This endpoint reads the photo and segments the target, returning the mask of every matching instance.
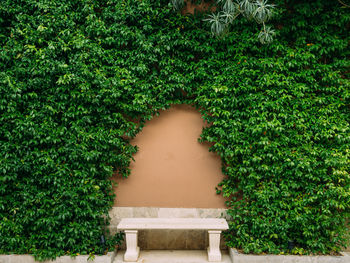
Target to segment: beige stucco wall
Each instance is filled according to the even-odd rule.
[[[123,207],[141,207],[208,208],[225,208],[225,200],[221,195],[217,195],[215,188],[223,178],[220,157],[208,151],[209,146],[198,142],[204,123],[199,112],[189,105],[176,105],[161,113],[146,124],[143,130],[131,143],[138,146],[139,150],[134,156],[135,161],[131,165],[131,174],[127,179],[116,176],[115,180],[119,185],[115,188],[116,198],[114,206]]]

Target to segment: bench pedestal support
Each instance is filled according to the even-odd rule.
[[[220,262],[221,260],[220,241],[220,237],[221,231],[214,230],[210,230],[208,231],[209,237],[208,258],[208,261],[213,262]]]
[[[126,240],[126,251],[124,257],[124,261],[129,262],[136,262],[139,256],[139,253],[140,249],[137,244],[138,240],[138,231],[136,230],[125,230]]]

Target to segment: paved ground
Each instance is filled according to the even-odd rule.
[[[141,263],[208,263],[207,258],[207,252],[204,250],[147,250],[141,251],[138,262]],[[222,263],[232,263],[227,250],[223,250],[222,253]],[[113,263],[123,263],[123,256],[125,251],[118,251],[117,255]]]

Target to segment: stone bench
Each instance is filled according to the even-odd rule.
[[[209,238],[208,257],[208,261],[221,261],[220,242],[220,235],[222,231],[228,229],[228,225],[225,219],[209,218],[123,218],[116,228],[119,230],[124,230],[126,235],[126,251],[123,259],[128,262],[136,262],[139,256],[139,252],[140,250],[137,244],[138,240],[138,230],[208,230]]]

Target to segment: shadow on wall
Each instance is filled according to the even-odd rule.
[[[144,207],[213,208],[226,208],[225,203],[226,199],[216,193],[215,187],[221,182],[224,177],[221,171],[221,161],[219,156],[208,151],[209,145],[197,142],[205,124],[197,110],[188,105],[177,105],[165,111],[147,123],[144,128],[131,143],[138,146],[139,151],[134,156],[135,161],[131,165],[131,174],[127,179],[117,175],[113,178],[119,185],[115,188],[116,197],[114,206],[123,207]]]

